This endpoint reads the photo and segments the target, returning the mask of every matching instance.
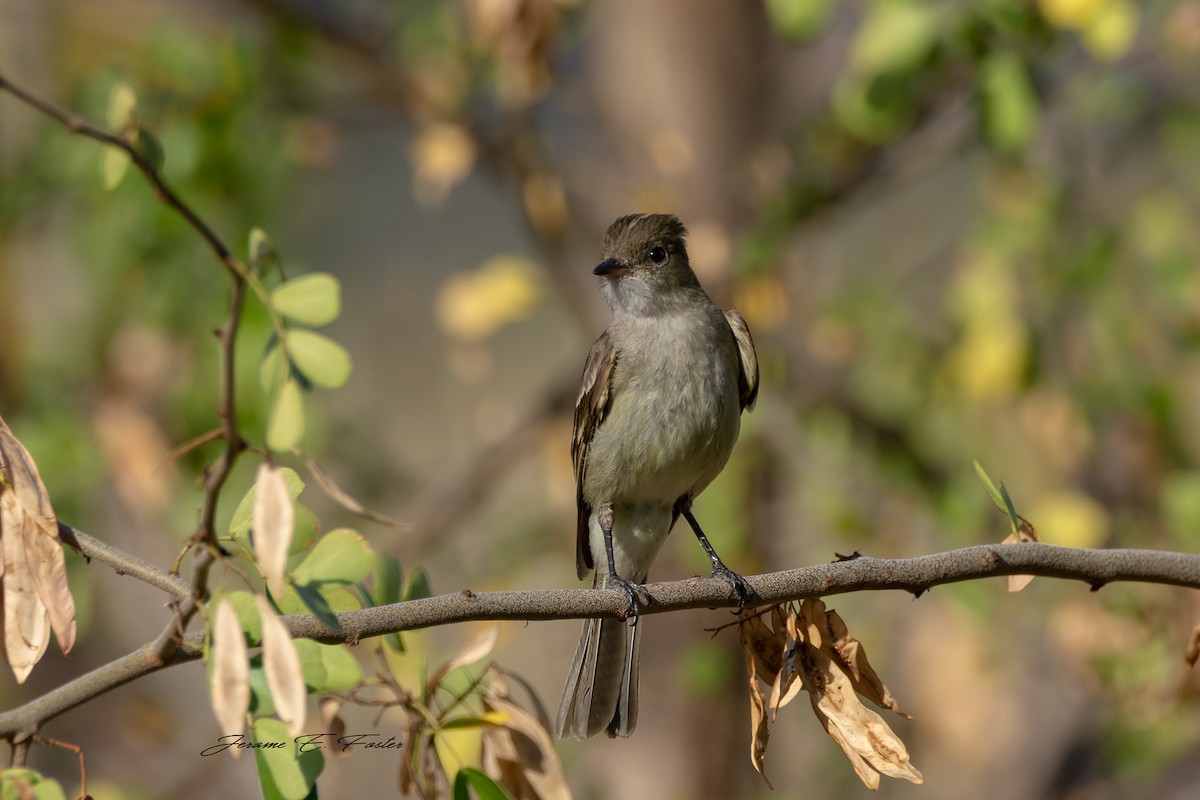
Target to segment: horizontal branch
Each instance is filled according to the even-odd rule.
[[[746,577],[756,594],[754,606],[861,591],[904,590],[919,596],[933,586],[982,578],[1024,574],[1083,581],[1095,590],[1109,582],[1126,581],[1168,584],[1200,589],[1200,555],[1173,552],[1124,549],[1092,550],[1033,543],[1015,543],[976,546],[908,559],[886,559],[863,556],[798,569]],[[619,590],[554,589],[475,593],[470,590],[414,601],[337,614],[342,631],[334,631],[312,616],[285,617],[291,635],[326,642],[349,642],[394,632],[478,620],[550,620],[598,617],[619,617],[628,602]],[[640,613],[653,614],[696,608],[735,608],[738,604],[723,579],[694,578],[645,586],[652,602]]]
[[[1095,590],[1108,583],[1122,581],[1166,584],[1200,589],[1200,555],[1146,550],[1087,550],[1034,543],[979,545],[905,560],[857,556],[831,563],[746,578],[757,595],[755,606],[860,591],[903,590],[918,596],[934,586],[975,579],[1021,574],[1083,581]],[[292,636],[328,643],[352,643],[384,634],[477,620],[552,620],[619,616],[625,605],[625,596],[617,590],[550,589],[475,593],[470,590],[424,599],[337,614],[342,630],[334,631],[312,616],[295,615],[282,618]],[[91,672],[16,709],[0,713],[0,738],[17,741],[37,731],[45,721],[144,674],[201,658],[202,634],[192,634],[165,660],[150,645]],[[652,614],[695,608],[734,608],[737,604],[724,581],[710,577],[647,585],[651,602],[641,613]]]

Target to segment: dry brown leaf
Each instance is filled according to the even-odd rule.
[[[483,698],[484,710],[505,715],[505,724],[485,728],[483,734],[482,763],[485,773],[498,781],[511,797],[523,800],[527,798],[539,800],[568,800],[571,796],[552,738],[547,728],[531,713],[511,700],[507,693],[507,686],[498,672],[492,668],[489,687]]]
[[[777,715],[779,710],[789,704],[803,688],[802,681],[798,680],[800,673],[798,660],[800,649],[797,639],[796,614],[793,606],[789,605],[786,615],[780,606],[773,611],[775,618],[775,630],[778,638],[782,632],[781,644],[783,653],[781,668],[774,678],[769,704],[773,721]]]
[[[351,513],[379,524],[401,530],[410,530],[412,526],[368,509],[342,489],[320,469],[317,463],[305,454],[303,460],[310,473],[320,488],[324,490],[329,497]]]
[[[1039,538],[1035,528],[1026,520],[1021,517],[1021,523],[1016,533],[1008,535],[1001,544],[1021,542],[1038,542]],[[1015,593],[1025,589],[1036,577],[1032,575],[1009,575],[1007,583],[1009,593]]]
[[[770,733],[765,700],[763,696],[759,681],[758,667],[760,659],[754,648],[749,643],[750,634],[747,626],[744,622],[739,628],[742,640],[742,652],[747,666],[750,704],[750,717],[752,733],[750,756],[752,764],[763,778],[769,788],[774,789],[765,773],[764,761]]]
[[[878,788],[879,780],[877,773],[923,784],[922,774],[911,764],[904,744],[891,730],[879,715],[862,705],[855,691],[855,685],[835,645],[837,637],[831,629],[823,603],[817,600],[807,600],[802,603],[800,632],[804,640],[800,661],[804,674],[805,688],[809,691],[811,705],[823,727],[840,746],[864,784],[873,790]]]
[[[830,610],[826,612],[827,630],[833,647],[846,670],[855,690],[882,708],[890,710],[907,719],[912,717],[901,710],[898,704],[867,659],[865,651],[860,642],[850,635],[845,623],[835,611]]]
[[[490,654],[496,643],[499,630],[499,624],[494,624],[481,631],[468,641],[458,653],[438,668],[428,680],[426,693],[431,695],[442,680],[453,669],[479,661]]]
[[[257,562],[265,577],[268,589],[275,598],[283,598],[284,580],[288,552],[294,533],[295,512],[286,482],[279,467],[272,462],[264,461],[257,470],[255,500],[252,512],[252,524],[254,548]]]
[[[1190,668],[1194,668],[1198,660],[1200,660],[1200,624],[1197,624],[1193,629],[1189,638],[1185,653],[1185,659]]]
[[[0,534],[5,540],[5,575],[22,574],[9,597],[14,600],[25,597],[25,590],[31,587],[35,595],[27,601],[41,606],[42,615],[47,615],[63,653],[70,652],[76,636],[75,608],[66,573],[65,562],[58,534],[58,523],[46,490],[30,455],[0,419],[0,499]],[[14,612],[14,619],[32,620],[37,614],[34,609],[18,605]],[[35,637],[31,641],[40,640],[42,634],[26,627],[25,632]]]
[[[263,666],[265,676],[278,717],[287,726],[289,735],[295,738],[302,730],[305,722],[307,694],[302,668],[293,640],[277,614],[263,595],[255,595],[255,602],[262,622]]]
[[[211,650],[209,656],[211,660],[210,691],[214,712],[225,736],[243,732],[250,699],[249,676],[249,664],[243,632],[232,604],[226,598],[218,600],[214,615]],[[232,752],[235,758],[241,754],[239,748],[232,748]]]
[[[4,642],[6,657],[18,683],[23,683],[46,650],[50,635],[49,615],[36,592],[31,574],[26,566],[22,547],[21,528],[26,527],[25,516],[12,491],[0,492],[0,518],[4,519],[2,545],[4,564],[3,595]],[[11,524],[10,520],[18,520],[21,527]]]
[[[335,741],[344,735],[346,728],[344,720],[338,715],[344,703],[340,698],[332,697],[323,697],[319,703],[319,710],[322,722],[322,731],[331,734]],[[345,745],[333,751],[336,757],[348,756],[352,749],[351,745]]]
[[[771,683],[782,667],[783,653],[783,646],[781,641],[776,635],[762,620],[760,615],[754,612],[745,612],[739,626],[739,633],[742,649],[752,654],[756,660],[756,671],[760,679],[767,683]]]

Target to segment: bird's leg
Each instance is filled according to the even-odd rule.
[[[637,616],[640,606],[649,604],[651,599],[648,593],[642,585],[619,576],[616,571],[612,537],[612,531],[614,516],[611,506],[603,506],[597,513],[597,520],[601,528],[607,560],[608,573],[605,588],[621,590],[628,600],[628,606],[621,614],[622,619]]]
[[[739,612],[755,593],[747,581],[739,574],[728,568],[721,560],[708,540],[691,511],[689,502],[680,505],[679,509],[693,530],[700,544],[705,551],[713,565],[711,577],[724,579],[730,586],[739,601]]]

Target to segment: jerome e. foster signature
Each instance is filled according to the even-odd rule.
[[[300,734],[294,738],[299,754],[326,749],[345,751],[354,746],[359,746],[365,749],[390,750],[402,748],[403,744],[393,735],[382,741],[382,734],[373,733],[353,734],[319,733]],[[291,743],[284,741],[256,741],[243,734],[230,734],[218,738],[217,743],[201,751],[200,756],[209,756],[216,755],[230,749],[287,749]]]

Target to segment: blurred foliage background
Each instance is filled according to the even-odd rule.
[[[725,561],[746,574],[831,560],[838,551],[903,557],[1003,538],[1008,530],[974,477],[973,458],[1006,483],[1020,510],[1052,544],[1197,550],[1200,536],[1200,3],[1125,0],[935,1],[510,0],[115,2],[0,0],[0,71],[46,98],[100,122],[115,81],[137,90],[139,120],[163,143],[166,177],[228,242],[242,242],[253,225],[270,231],[289,275],[320,269],[340,277],[346,310],[332,332],[354,353],[355,373],[346,389],[316,394],[304,445],[345,489],[414,530],[363,529],[375,546],[430,571],[435,590],[574,586],[570,408],[587,348],[608,317],[590,274],[606,223],[629,211],[675,211],[689,225],[692,262],[712,296],[748,317],[764,368],[763,389],[731,464],[696,506]],[[216,426],[216,327],[227,305],[226,276],[201,241],[132,174],[111,192],[103,186],[100,149],[0,96],[0,410],[35,458],[63,520],[159,564],[170,564],[195,523],[205,448],[171,461],[168,450]],[[831,599],[914,721],[897,727],[928,784],[884,783],[880,796],[903,798],[1184,798],[1200,794],[1198,687],[1181,654],[1200,607],[1193,592],[1148,586],[1087,587],[1041,580],[1014,596],[999,581],[940,587],[921,599],[883,593]],[[748,763],[748,705],[734,636],[705,634],[723,615],[697,612],[650,618],[642,654],[643,714],[634,739],[561,746],[577,797],[769,797]],[[96,797],[201,797],[254,791],[253,763],[200,758],[218,734],[197,665],[141,680],[52,722],[45,734],[84,745]],[[0,677],[7,707],[142,644],[166,619],[153,590],[74,560],[82,639],[68,661],[52,650],[23,688]],[[779,796],[867,796],[808,712],[795,709],[775,729],[766,764]],[[497,656],[555,708],[579,623],[505,626]],[[328,763],[321,790],[328,798],[387,794],[397,785],[394,757],[362,754]],[[252,302],[241,339],[241,406],[246,434],[261,436],[266,407],[255,372],[270,329]],[[672,579],[704,571],[705,559],[689,535],[675,536],[650,577]],[[471,631],[447,629],[408,638],[431,657],[460,645]],[[38,750],[35,767],[74,782],[74,756]],[[338,507],[307,495],[329,529],[348,522]],[[228,514],[253,476],[244,463],[222,508]]]

